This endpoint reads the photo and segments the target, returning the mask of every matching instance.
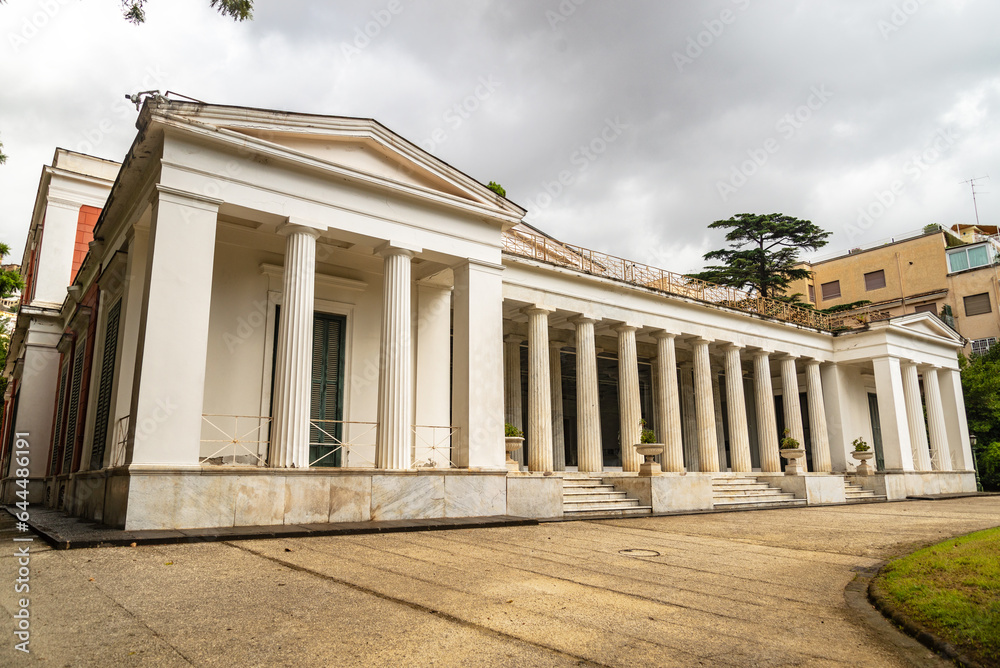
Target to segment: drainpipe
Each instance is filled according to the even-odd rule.
[[[897,267],[897,272],[900,288],[901,302],[901,306],[903,311],[903,315],[907,314],[906,313],[906,302],[904,288],[902,280],[901,263],[900,258],[898,250],[895,254],[895,256]]]

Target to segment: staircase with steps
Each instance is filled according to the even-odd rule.
[[[648,515],[652,512],[651,506],[641,506],[638,499],[628,498],[626,492],[616,490],[613,484],[605,483],[599,476],[581,476],[564,478],[564,518]]]
[[[864,489],[862,485],[858,484],[858,481],[851,477],[844,477],[846,502],[877,501],[886,501],[887,499],[885,495],[880,496],[876,495],[873,490]]]
[[[752,476],[713,476],[713,504],[715,509],[737,509],[806,506],[806,499],[797,499],[791,492],[783,492],[780,488],[772,487]]]

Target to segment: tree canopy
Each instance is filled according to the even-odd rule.
[[[3,144],[1,140],[0,142],[0,164],[4,164],[7,160],[7,156],[3,153]]]
[[[985,354],[973,356],[970,360],[960,356],[961,379],[969,431],[977,436],[977,457],[983,485],[988,489],[1000,490],[1000,344],[994,344]]]
[[[211,7],[215,8],[224,16],[230,17],[237,21],[244,21],[252,18],[253,0],[210,0]],[[146,0],[122,0],[125,19],[135,24],[145,23],[145,8]]]
[[[702,272],[691,275],[699,279],[740,289],[749,289],[762,296],[780,298],[792,281],[807,278],[812,274],[807,270],[797,267],[801,250],[814,250],[826,245],[831,233],[823,230],[808,220],[801,220],[781,213],[763,214],[742,213],[728,219],[715,221],[709,225],[710,229],[730,229],[725,238],[731,247],[712,251],[704,255],[705,260],[720,261],[724,264],[709,266]]]
[[[504,188],[499,184],[493,181],[490,181],[487,187],[502,197],[506,197],[506,192]]]

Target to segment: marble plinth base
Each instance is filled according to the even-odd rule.
[[[889,500],[899,500],[912,496],[976,492],[975,472],[952,471],[950,472],[877,472],[870,476],[860,476],[854,479],[857,484],[874,491],[876,495],[884,495]]]
[[[793,475],[770,473],[755,473],[752,475],[762,482],[766,482],[771,486],[780,487],[783,492],[793,493],[796,499],[805,499],[809,505],[846,503],[846,494],[843,476],[826,473],[801,473]]]
[[[651,506],[654,513],[697,510],[709,510],[713,508],[712,475],[695,473],[680,474],[674,473],[664,473],[651,477],[645,477],[632,475],[608,476],[605,481],[613,483],[618,490],[626,491],[628,496],[639,499],[641,505]]]
[[[547,475],[541,473],[513,472],[507,475],[507,515],[530,518],[546,518],[563,517],[563,476],[558,473]]]

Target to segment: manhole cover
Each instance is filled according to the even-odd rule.
[[[660,556],[660,553],[656,551],[645,549],[633,549],[624,549],[619,551],[619,554],[635,557],[656,557]]]

